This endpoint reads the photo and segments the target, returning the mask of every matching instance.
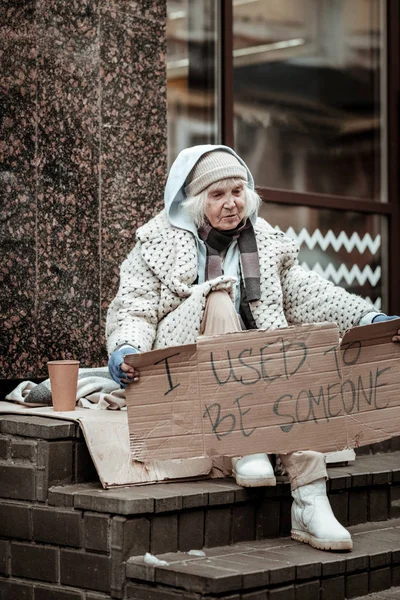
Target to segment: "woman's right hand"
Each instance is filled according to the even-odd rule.
[[[110,356],[108,364],[109,372],[113,380],[120,385],[121,388],[126,388],[128,383],[136,383],[139,379],[139,371],[132,366],[124,362],[124,359],[127,354],[137,353],[137,350],[132,347],[123,347],[114,351]]]

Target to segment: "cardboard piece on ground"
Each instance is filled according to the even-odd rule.
[[[51,407],[29,408],[23,405],[7,402],[0,402],[0,414],[31,415],[78,422],[83,432],[87,446],[92,458],[101,482],[104,488],[134,485],[192,477],[199,477],[208,475],[211,469],[211,459],[207,457],[199,457],[186,461],[175,460],[171,461],[154,461],[150,464],[145,465],[131,460],[127,415],[127,411],[93,410],[79,408],[71,412],[55,412]]]
[[[128,418],[132,458],[141,461],[223,455],[236,456],[260,452],[283,453],[310,449],[323,452],[330,452],[381,441],[400,434],[400,344],[395,344],[390,340],[400,327],[400,320],[353,328],[340,341],[337,326],[331,323],[298,326],[272,331],[255,330],[200,338],[196,344],[158,350],[126,357],[126,361],[140,369],[140,381],[127,387]]]

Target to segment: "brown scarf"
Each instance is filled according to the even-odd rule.
[[[222,275],[222,271],[220,253],[228,248],[232,241],[237,238],[240,255],[242,274],[248,302],[260,299],[260,271],[258,251],[255,234],[251,221],[247,220],[244,224],[239,224],[239,226],[232,230],[224,231],[215,229],[208,222],[198,230],[199,237],[205,242],[207,250],[205,280],[210,280]]]

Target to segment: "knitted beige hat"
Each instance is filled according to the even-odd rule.
[[[240,178],[247,182],[247,169],[239,162],[235,156],[228,152],[223,150],[214,150],[203,155],[192,169],[186,181],[185,192],[188,198],[195,196],[212,184],[223,179],[230,178]]]

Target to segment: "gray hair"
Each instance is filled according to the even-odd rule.
[[[244,217],[247,218],[254,213],[258,213],[259,208],[262,201],[258,194],[252,189],[241,178],[227,178],[212,184],[195,196],[189,197],[181,203],[181,210],[188,214],[194,222],[197,228],[201,227],[205,223],[205,219],[208,195],[209,191],[214,191],[221,188],[226,188],[228,185],[233,186],[240,184],[244,184],[245,202],[245,210]]]

